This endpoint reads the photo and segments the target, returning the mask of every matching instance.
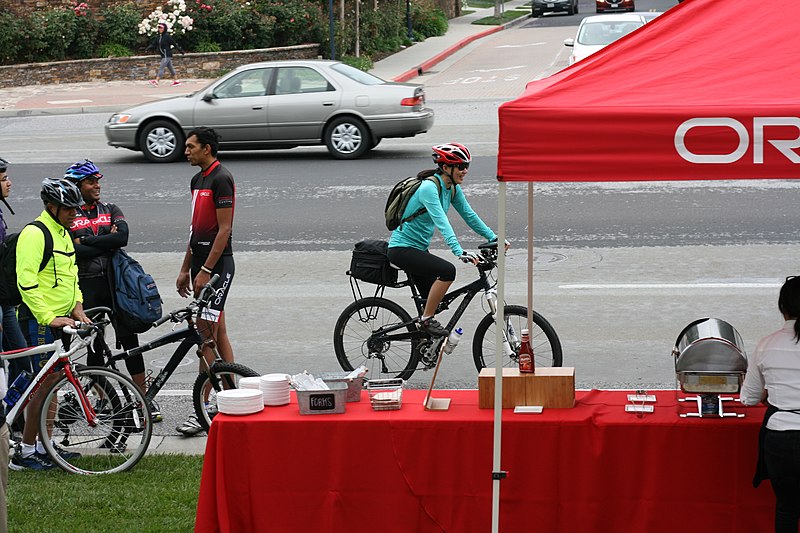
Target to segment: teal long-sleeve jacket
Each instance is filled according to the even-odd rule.
[[[392,232],[388,247],[410,247],[425,251],[429,248],[435,229],[439,230],[447,244],[455,256],[460,257],[464,251],[457,238],[447,217],[447,213],[451,205],[473,231],[490,241],[496,239],[496,235],[481,219],[470,206],[460,186],[454,185],[456,193],[446,187],[441,175],[437,173],[433,176],[440,181],[441,195],[435,183],[425,179],[410,200],[403,215],[404,218],[411,216],[421,208],[425,206],[426,212],[410,221],[406,222]]]

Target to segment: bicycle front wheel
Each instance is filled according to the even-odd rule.
[[[414,332],[416,329],[409,315],[399,304],[383,298],[369,297],[354,301],[343,311],[336,323],[334,330],[334,350],[338,361],[343,370],[351,371],[362,365],[368,368],[367,378],[372,379],[397,377],[408,380],[416,369],[418,355],[415,350],[415,339],[391,339],[381,338],[382,332],[397,326],[398,328],[385,334],[388,336]]]
[[[79,386],[77,387],[63,375],[45,394],[39,424],[40,435],[51,433],[52,438],[43,438],[43,444],[53,463],[68,472],[87,475],[121,472],[132,468],[145,454],[152,435],[149,408],[139,388],[127,377],[110,369],[95,367],[71,367]],[[96,414],[96,420],[88,420],[81,406],[83,398]]]
[[[236,363],[217,361],[211,366],[209,373],[202,372],[197,378],[193,387],[193,401],[196,415],[199,422],[207,432],[212,420],[218,411],[217,404],[217,393],[221,391],[238,388],[239,379],[243,377],[258,377],[260,374],[246,366]]]
[[[533,329],[529,334],[531,345],[533,349],[535,366],[546,367],[560,367],[562,363],[562,350],[560,341],[554,329],[546,319],[535,311],[532,313]],[[473,356],[475,365],[478,371],[484,368],[495,366],[496,354],[495,322],[492,314],[487,314],[481,321],[477,327],[473,341]],[[523,306],[505,305],[506,335],[509,340],[514,353],[503,361],[503,367],[517,367],[520,344],[521,330],[527,328],[527,308]]]

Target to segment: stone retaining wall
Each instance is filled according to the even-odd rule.
[[[159,57],[154,55],[117,58],[92,59],[0,66],[0,87],[8,87],[93,81],[128,80],[143,80],[155,78],[159,63]],[[173,63],[180,78],[214,78],[243,64],[264,61],[287,59],[313,59],[318,57],[319,43],[293,46],[262,49],[208,53],[196,53],[176,54]]]

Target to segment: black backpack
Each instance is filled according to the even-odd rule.
[[[0,304],[14,306],[21,304],[22,300],[17,283],[16,260],[16,252],[18,240],[20,233],[8,234],[0,246],[0,275],[2,275],[2,279],[0,279]],[[42,272],[53,255],[53,249],[54,245],[52,236],[45,224],[37,220],[27,225],[38,227],[44,234],[44,250],[42,259],[38,271]]]
[[[441,194],[441,185],[438,178],[434,176],[423,177],[417,176],[403,179],[395,185],[389,195],[385,208],[385,215],[386,225],[388,229],[393,231],[399,227],[404,223],[412,220],[424,213],[427,209],[423,207],[408,217],[402,218],[406,208],[410,199],[417,190],[424,180],[428,180],[433,181],[436,185],[440,196]],[[455,195],[455,185],[452,189],[453,198]]]

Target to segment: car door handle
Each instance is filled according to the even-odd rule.
[[[325,106],[333,106],[334,104],[334,102],[323,102],[322,105]]]
[[[263,110],[263,106],[252,106],[252,109],[255,110]]]

